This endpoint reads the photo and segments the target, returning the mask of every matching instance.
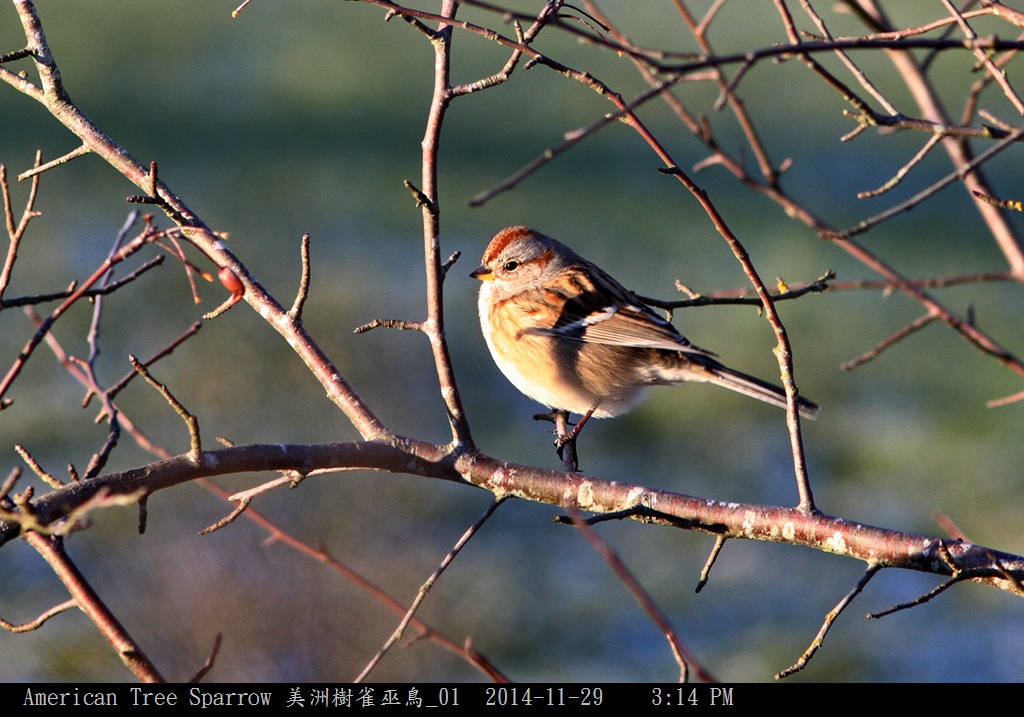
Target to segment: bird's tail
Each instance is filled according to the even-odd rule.
[[[757,378],[729,368],[715,361],[713,365],[707,365],[709,377],[710,382],[751,397],[783,408],[787,408],[786,394],[782,388]],[[816,419],[819,408],[818,404],[798,395],[798,409],[803,418]]]
[[[659,379],[669,383],[684,381],[699,381],[712,383],[759,400],[784,408],[787,406],[785,391],[778,386],[730,368],[710,356],[680,355],[682,360],[676,368],[660,371]],[[802,397],[798,397],[798,408],[801,415],[809,419],[815,419],[819,408],[818,404]]]

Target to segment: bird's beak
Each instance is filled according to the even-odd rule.
[[[483,281],[492,281],[495,277],[493,272],[487,267],[481,264],[481,266],[472,272],[471,272],[469,276]]]

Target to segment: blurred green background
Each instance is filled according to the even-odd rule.
[[[400,20],[358,3],[256,1],[233,21],[230,2],[42,2],[38,10],[71,96],[93,120],[141,161],[158,160],[161,177],[214,229],[230,232],[232,249],[282,304],[291,302],[299,277],[299,238],[312,234],[313,279],[305,325],[384,422],[401,434],[446,442],[448,431],[426,342],[419,334],[381,330],[354,337],[352,328],[376,317],[420,319],[424,313],[420,214],[401,181],[419,182],[420,143],[431,91],[432,51],[424,37]],[[544,68],[520,69],[506,85],[456,100],[447,116],[441,160],[443,253],[464,252],[445,284],[449,337],[468,414],[481,449],[508,460],[557,468],[547,429],[530,418],[539,409],[500,376],[479,333],[472,269],[493,233],[523,223],[563,240],[642,294],[672,299],[676,279],[702,293],[747,285],[739,265],[698,206],[629,129],[616,123],[480,209],[466,202],[612,107],[595,93]],[[984,402],[1021,390],[1021,380],[940,326],[929,327],[853,373],[837,368],[923,313],[901,295],[836,291],[780,306],[794,346],[799,387],[824,408],[804,432],[816,498],[824,512],[876,525],[943,536],[932,513],[945,513],[975,542],[1021,554],[1021,403],[990,411]],[[265,532],[245,519],[204,538],[196,533],[231,509],[199,486],[187,485],[151,496],[148,531],[138,536],[134,509],[100,511],[67,548],[108,604],[168,678],[186,679],[202,664],[218,631],[225,638],[211,681],[345,681],[355,676],[397,624],[397,618],[344,579],[280,544],[264,545]],[[552,523],[556,508],[517,501],[502,507],[438,583],[419,615],[436,629],[473,644],[514,680],[672,680],[678,675],[665,641],[598,556],[575,531]],[[723,680],[764,681],[799,658],[827,613],[860,577],[861,563],[787,546],[730,542],[700,596],[692,590],[713,541],[705,535],[628,523],[600,528],[711,672]],[[783,413],[718,388],[655,390],[644,405],[626,417],[591,423],[581,439],[582,469],[594,475],[724,500],[793,505],[796,497]],[[989,588],[960,585],[925,606],[869,622],[863,614],[916,598],[939,582],[932,576],[885,570],[838,621],[809,668],[791,681],[1015,681],[1024,677],[1021,599]],[[407,476],[342,472],[259,498],[254,508],[407,601],[490,498],[480,490]],[[846,226],[916,192],[950,170],[938,150],[895,192],[873,201],[854,197],[883,183],[922,145],[921,134],[866,134],[847,144],[843,102],[799,62],[754,66],[739,88],[776,162],[793,158],[784,186],[834,226]],[[153,370],[198,417],[208,446],[220,434],[237,443],[347,440],[357,436],[283,341],[241,304]],[[138,191],[95,156],[44,174],[37,209],[6,298],[61,289],[100,263],[129,210],[122,198]],[[71,461],[82,471],[107,434],[80,405],[82,390],[45,350],[38,351],[11,393],[15,406],[0,413],[4,474],[21,463],[12,446],[21,443],[54,474]],[[697,176],[764,276],[800,284],[834,268],[842,281],[875,276],[713,166]],[[960,187],[868,234],[865,243],[912,278],[1006,269]],[[203,283],[201,306],[193,305],[181,266],[171,261],[104,303],[100,373],[111,384],[128,371],[127,353],[150,356],[223,299],[222,287]],[[84,614],[70,611],[29,635],[0,634],[0,680],[131,680]],[[753,308],[714,307],[677,312],[676,325],[732,366],[768,378],[777,376],[771,329]],[[0,158],[13,176],[30,166],[38,147],[49,160],[78,145],[42,108],[5,85],[0,90]],[[61,585],[28,545],[19,541],[0,551],[0,618],[21,623],[66,598]],[[971,305],[980,326],[1017,355],[1023,353],[1020,286],[990,284],[943,290],[940,298],[957,312]],[[478,680],[478,671],[427,641],[394,649],[373,675],[380,680]],[[591,72],[629,98],[644,87],[628,60],[548,30],[537,46],[568,65]],[[720,52],[768,46],[785,38],[770,4],[726,3],[711,38]],[[601,3],[641,45],[694,50],[669,3]],[[137,381],[117,401],[150,438],[177,453],[189,447],[183,424],[152,390]],[[508,52],[477,37],[458,33],[453,80],[470,81],[499,70]],[[704,159],[707,152],[655,102],[641,113],[684,168]],[[688,83],[678,96],[708,115],[720,142],[734,153],[742,138],[728,113],[712,113],[715,89]],[[18,309],[3,312],[0,364],[8,367],[34,329]],[[938,59],[945,97],[955,104],[975,79],[965,54]],[[54,331],[66,350],[84,357],[91,307],[81,304]],[[1012,149],[990,167],[996,190],[1015,197],[1022,166]],[[891,99],[912,111],[883,57],[857,56]],[[0,9],[0,53],[24,45],[15,11]],[[125,435],[109,466],[113,471],[153,460]],[[233,491],[268,479],[247,474],[218,481]],[[1007,118],[1003,98],[989,91],[982,105]],[[835,32],[858,32],[849,17],[828,15]],[[493,24],[494,16],[464,8],[463,18]]]

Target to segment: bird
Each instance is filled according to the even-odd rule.
[[[477,306],[482,332],[492,357],[501,371],[520,392],[553,410],[582,415],[578,428],[590,417],[603,418],[624,414],[642,400],[647,387],[705,381],[783,408],[787,405],[783,388],[723,365],[714,353],[692,344],[670,323],[603,270],[557,240],[525,226],[511,226],[497,233],[486,248],[480,266],[469,275],[481,281]],[[799,396],[797,406],[802,417],[815,418],[819,405]]]

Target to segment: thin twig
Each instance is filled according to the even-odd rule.
[[[804,669],[822,644],[827,633],[834,622],[842,612],[864,588],[867,584],[884,566],[878,563],[871,563],[851,591],[828,613],[822,626],[815,638],[796,663],[777,674],[775,679],[782,679]]]
[[[99,268],[64,300],[43,322],[21,351],[17,359],[0,382],[0,399],[5,395],[38,345],[49,331],[52,325],[94,285],[106,274],[110,267],[123,261],[143,247],[150,240],[151,234],[146,230],[101,264]]]
[[[370,322],[359,326],[354,329],[352,333],[359,334],[365,333],[376,328],[388,328],[402,330],[424,331],[425,327],[424,322],[419,322],[391,319],[375,319]]]
[[[82,294],[82,298],[90,299],[100,296],[106,296],[112,294],[123,287],[133,282],[147,272],[163,263],[165,258],[162,254],[147,261],[138,268],[119,280],[112,282],[101,287],[89,289]],[[0,304],[0,308],[28,307],[50,302],[67,298],[75,292],[77,285],[73,285],[73,287],[64,291],[46,294],[35,295],[3,300]]]
[[[879,356],[882,352],[891,347],[911,334],[923,328],[938,318],[935,314],[929,313],[917,319],[881,342],[873,349],[856,358],[839,365],[842,370],[849,371]]]
[[[893,116],[900,114],[895,107],[878,89],[867,77],[865,73],[853,62],[845,51],[837,49],[835,53],[863,88],[876,99],[889,114]],[[808,0],[801,0],[801,4],[807,14],[816,25],[826,40],[834,40],[827,28],[823,20],[813,8]]]
[[[716,541],[701,571],[695,590],[698,594],[704,588],[708,581],[710,572],[727,540],[726,536],[716,536]]]
[[[64,484],[43,468],[29,453],[23,446],[15,444],[14,450],[20,455],[25,462],[39,478],[52,488],[57,489],[63,488]]]
[[[858,192],[857,198],[870,198],[878,196],[889,191],[899,185],[912,169],[918,165],[927,155],[944,137],[944,134],[932,134],[922,147],[911,159],[899,169],[893,177],[877,189]]]
[[[161,359],[169,355],[178,347],[197,333],[203,326],[202,322],[197,321],[171,342],[148,359],[140,362],[144,367],[148,368]],[[131,382],[135,377],[139,375],[138,371],[133,370],[126,373],[124,377],[106,391],[112,399]],[[104,414],[102,412],[97,418],[98,421],[103,418]]]
[[[301,269],[300,283],[291,309],[289,310],[288,315],[295,321],[301,321],[302,308],[308,296],[311,275],[310,260],[310,236],[308,232],[303,235],[300,247]]]
[[[762,306],[762,300],[756,296],[738,296],[733,292],[714,292],[707,294],[698,294],[690,291],[683,285],[677,282],[677,288],[689,294],[691,298],[683,300],[663,300],[636,294],[636,298],[648,305],[666,310],[715,305],[737,305]],[[769,294],[774,302],[796,299],[808,294],[825,292],[833,288],[834,272],[830,270],[814,281],[779,292]],[[739,291],[745,293],[753,293],[753,289],[748,288]]]
[[[847,230],[832,232],[824,232],[823,237],[829,239],[846,239],[862,233],[895,216],[912,209],[953,182],[962,179],[973,170],[986,162],[1013,144],[1024,138],[1024,127],[1015,131],[960,168],[950,173],[924,190],[918,193],[911,198],[882,212],[860,222],[855,226]]]
[[[47,610],[34,619],[28,622],[20,624],[15,624],[7,621],[0,618],[0,627],[12,633],[22,633],[36,630],[51,618],[68,610],[77,607],[77,603],[73,598],[66,601]]]
[[[6,226],[9,238],[9,246],[2,270],[0,270],[0,307],[4,306],[3,295],[9,283],[19,247],[30,221],[39,214],[34,208],[36,198],[38,194],[39,182],[38,176],[33,178],[22,215],[16,226],[14,222],[13,208],[6,173],[6,167],[0,163],[0,191],[2,191]],[[37,151],[35,159],[35,166],[39,166],[41,159],[41,151]]]
[[[441,562],[438,567],[419,589],[417,596],[396,629],[388,640],[353,682],[361,683],[383,658],[395,643],[400,640],[406,628],[432,587],[466,544],[509,496],[503,496],[495,498],[485,511],[461,537]]]
[[[711,682],[716,680],[700,663],[686,647],[665,614],[622,561],[616,552],[583,518],[578,510],[568,507],[568,511],[574,525],[630,592],[667,640],[680,671],[679,682],[684,683],[688,681],[691,669],[697,673],[697,678],[704,682]]]
[[[79,147],[56,159],[41,165],[35,167],[22,173],[18,177],[19,181],[34,177],[48,170],[66,163],[74,159],[85,155],[91,152],[91,149],[84,143]]]
[[[867,614],[867,618],[872,619],[878,619],[896,612],[912,608],[927,603],[942,593],[947,589],[967,579],[967,575],[956,575],[944,581],[928,592],[911,601],[894,605],[887,609]]]
[[[189,431],[191,449],[188,455],[193,462],[198,462],[202,452],[198,419],[185,408],[174,396],[166,386],[155,379],[144,365],[133,355],[129,355],[129,360],[133,368],[164,397],[167,402],[184,421]]]
[[[972,49],[979,62],[986,68],[997,84],[1002,88],[1004,95],[1012,104],[1018,115],[1024,114],[1024,103],[1010,84],[1007,79],[1005,70],[996,66],[989,55],[989,54],[976,47]],[[942,0],[947,10],[957,21],[966,39],[970,42],[976,41],[978,37],[962,14],[957,9],[950,0]]]
[[[190,679],[189,683],[197,683],[201,681],[209,671],[213,668],[216,658],[219,653],[222,642],[222,633],[217,633],[209,654],[204,663]]]
[[[986,406],[992,408],[1005,406],[1024,400],[1024,391],[1023,391],[1006,396],[1002,398],[989,400],[986,404]]]

